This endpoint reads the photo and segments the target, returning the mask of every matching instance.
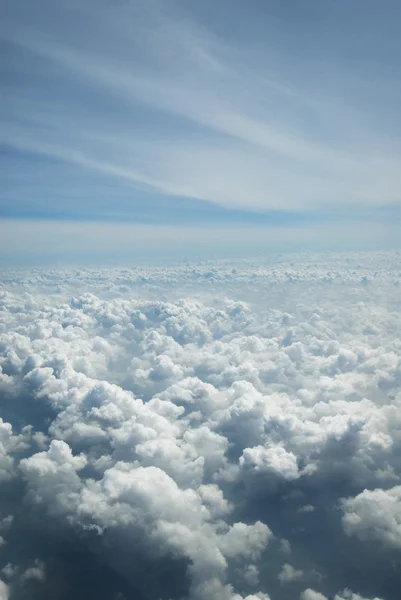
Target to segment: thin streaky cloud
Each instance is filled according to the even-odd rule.
[[[356,71],[351,51],[347,61],[342,51],[334,62],[330,45],[304,21],[299,20],[299,36],[305,40],[308,34],[319,45],[313,58],[307,45],[298,47],[290,40],[286,49],[272,26],[286,23],[261,12],[267,35],[237,41],[223,32],[218,11],[208,27],[199,20],[195,5],[163,2],[115,4],[84,2],[56,8],[44,0],[37,10],[17,15],[12,8],[0,31],[0,35],[14,57],[15,77],[6,90],[8,124],[3,128],[2,141],[9,147],[43,157],[43,162],[53,159],[80,167],[88,181],[94,181],[98,173],[110,177],[116,190],[113,201],[118,211],[119,193],[129,185],[146,186],[169,206],[170,197],[183,197],[189,204],[200,199],[233,210],[336,211],[346,218],[349,207],[361,210],[399,205],[401,158],[398,119],[389,127],[386,106],[400,96],[400,85],[368,57]],[[339,7],[332,27],[345,37],[349,15]],[[243,6],[234,2],[231,15],[234,20],[246,17]],[[29,200],[15,191],[13,204],[24,204]],[[288,27],[295,27],[296,14],[286,16]],[[393,96],[391,102],[382,95],[385,84]],[[89,211],[94,200],[84,196],[83,203]],[[147,202],[136,195],[131,203]],[[320,11],[314,17],[324,21]]]

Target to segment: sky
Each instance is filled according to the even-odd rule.
[[[0,600],[398,600],[401,587],[401,116],[401,2],[390,0],[2,0],[0,19]]]
[[[1,171],[0,222],[2,263],[40,262],[54,258],[54,238],[67,241],[57,260],[124,258],[149,254],[183,253],[202,250],[215,252],[310,246],[346,248],[395,247],[400,231],[401,122],[398,114],[401,101],[399,25],[401,12],[399,1],[257,0],[252,2],[175,0],[72,0],[68,2],[4,0],[1,11]]]

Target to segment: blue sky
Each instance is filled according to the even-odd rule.
[[[282,230],[298,231],[301,244],[320,233],[323,241],[331,230],[333,243],[346,231],[359,228],[366,232],[365,246],[380,230],[383,241],[396,240],[399,219],[401,159],[401,84],[400,3],[396,1],[346,0],[183,1],[77,0],[6,0],[3,4],[0,34],[2,50],[1,97],[1,168],[0,233],[27,226],[34,240],[35,228],[51,222],[52,229],[76,222],[131,223],[147,232],[145,240],[158,239],[161,227],[185,238],[191,228],[243,230],[250,239],[254,228],[266,227],[274,240]]]

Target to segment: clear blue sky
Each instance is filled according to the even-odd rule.
[[[1,95],[1,170],[0,231],[14,238],[17,218],[32,233],[50,219],[53,229],[74,221],[133,224],[145,231],[169,230],[187,232],[194,228],[245,229],[252,237],[252,228],[268,227],[271,232],[295,230],[334,231],[333,236],[363,226],[367,240],[377,235],[377,223],[395,239],[394,224],[399,217],[401,166],[401,44],[399,34],[401,7],[399,0],[256,0],[182,1],[78,0],[3,0],[0,30],[2,50]]]

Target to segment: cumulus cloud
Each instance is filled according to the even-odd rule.
[[[346,589],[339,594],[335,594],[334,600],[368,600],[368,598],[364,597],[357,593],[354,593],[350,590]],[[309,589],[305,590],[301,595],[301,600],[327,600],[326,596],[309,588]],[[382,600],[376,597],[373,599],[370,600]]]
[[[397,253],[292,257],[263,261],[122,269],[4,272],[0,299],[0,478],[4,492],[0,501],[1,577],[0,596],[18,600],[43,597],[158,600],[287,600],[290,596],[310,600],[397,600],[401,583],[400,492],[401,334],[398,257]]]
[[[320,593],[308,588],[301,595],[301,600],[327,600],[327,597]]]
[[[336,600],[367,600],[369,599],[363,597],[359,594],[358,593],[354,593],[350,590],[344,590],[341,594],[336,594],[335,599]],[[372,600],[380,600],[380,599],[376,597]]]
[[[350,535],[355,535],[359,537],[363,540],[379,541],[385,545],[397,549],[401,550],[401,486],[396,486],[386,490],[379,488],[372,490],[365,489],[365,490],[353,498],[348,498],[343,501],[343,508],[344,512],[343,521],[343,525],[346,532]]]
[[[279,572],[278,577],[279,581],[283,584],[291,582],[296,581],[303,578],[304,572],[299,569],[295,569],[291,564],[285,563],[282,567],[281,571]]]
[[[0,581],[0,600],[8,600],[9,598],[8,586],[1,580]]]

